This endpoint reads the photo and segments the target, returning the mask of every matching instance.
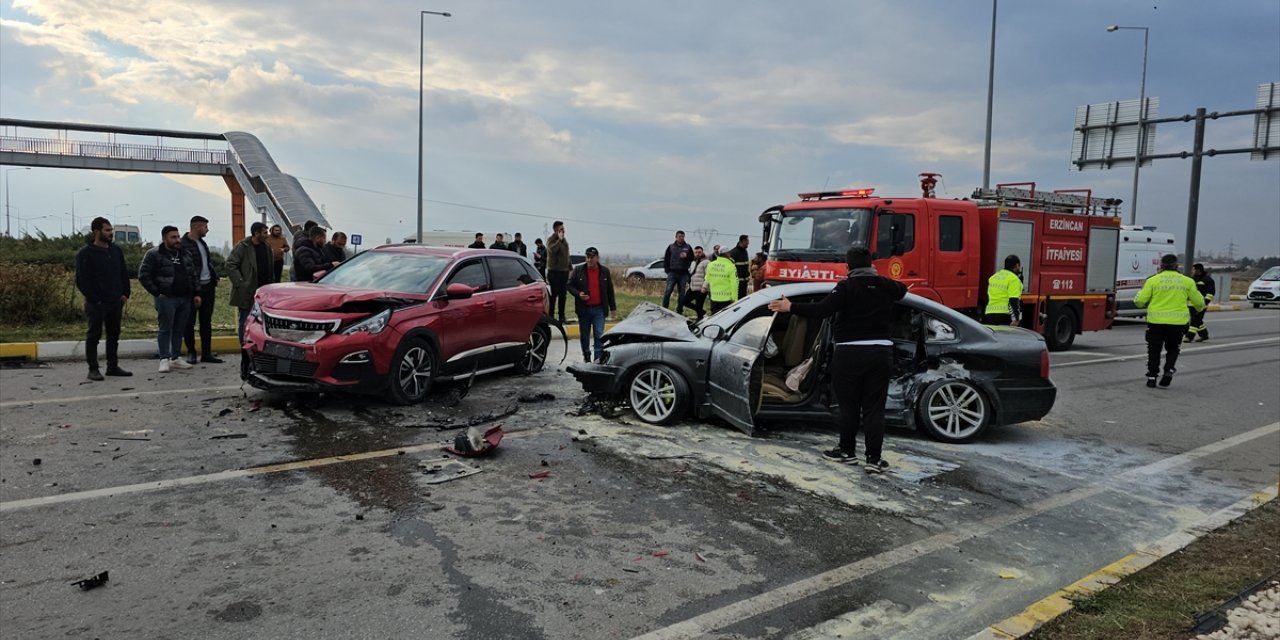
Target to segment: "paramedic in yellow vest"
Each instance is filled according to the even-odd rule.
[[[717,253],[707,268],[705,278],[710,300],[710,312],[713,314],[730,305],[738,299],[738,282],[736,265],[729,255],[721,253]]]
[[[1160,357],[1162,346],[1167,353],[1162,376],[1159,381],[1159,387],[1170,387],[1183,338],[1190,321],[1189,305],[1198,311],[1205,309],[1205,302],[1194,280],[1178,272],[1177,256],[1172,254],[1162,256],[1160,272],[1148,278],[1135,299],[1136,307],[1147,309],[1147,324],[1146,339],[1148,347],[1147,386],[1153,388],[1157,386],[1156,377],[1160,370]]]
[[[1020,276],[1022,269],[1019,257],[1015,255],[1008,255],[1004,261],[1004,268],[991,276],[988,283],[988,303],[984,313],[983,323],[990,325],[1020,326],[1021,314],[1021,296],[1024,288]]]

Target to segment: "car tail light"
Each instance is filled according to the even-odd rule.
[[[1042,350],[1040,354],[1040,376],[1044,379],[1048,379],[1050,375],[1050,362],[1049,355],[1047,350]]]

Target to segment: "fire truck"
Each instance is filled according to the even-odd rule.
[[[1034,183],[999,184],[995,189],[977,189],[970,199],[937,199],[933,193],[939,174],[921,173],[922,197],[875,197],[873,188],[799,194],[800,201],[769,208],[762,213],[765,284],[805,281],[837,281],[846,275],[845,253],[856,245],[872,250],[876,271],[907,284],[913,293],[979,318],[985,308],[987,279],[1002,267],[1006,255],[1018,255],[1023,267],[1023,327],[1042,333],[1050,350],[1067,350],[1080,332],[1110,329],[1116,315],[1116,268],[1120,231],[1119,200],[1093,198],[1090,190],[1039,191]]]

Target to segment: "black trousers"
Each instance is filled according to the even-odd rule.
[[[892,373],[892,346],[837,345],[834,352],[831,370],[832,391],[839,404],[840,448],[849,453],[856,451],[856,437],[860,430],[864,433],[866,458],[870,461],[879,460],[882,454],[887,393]]]
[[[1012,322],[1012,318],[1011,314],[1005,313],[1003,314],[985,314],[982,319],[982,324],[1001,326],[1009,326]]]
[[[184,329],[184,340],[188,356],[195,356],[195,327],[198,319],[201,342],[201,355],[206,357],[212,355],[211,347],[212,329],[211,325],[216,291],[216,285],[200,287],[198,294],[201,299],[201,306],[190,313]]]
[[[274,266],[274,277],[273,282],[277,283],[281,282],[284,264],[283,257],[280,257],[275,259]]]
[[[567,282],[569,273],[566,271],[549,271],[547,276],[551,291],[552,297],[552,303],[551,310],[562,324],[565,322],[565,309],[567,294]]]
[[[738,298],[740,299],[746,297],[747,293],[747,287],[749,278],[740,275],[738,282]]]
[[[1180,351],[1180,346],[1188,327],[1183,325],[1147,324],[1146,337],[1148,349],[1147,377],[1155,377],[1160,373],[1161,355],[1162,348],[1167,355],[1164,365],[1163,372],[1173,374]]]
[[[1191,315],[1190,324],[1185,335],[1189,339],[1194,338],[1198,335],[1205,339],[1209,339],[1209,334],[1204,319],[1206,311],[1202,309],[1198,311],[1193,308],[1190,309]]]
[[[726,308],[733,304],[734,301],[718,301],[712,300],[710,303],[710,313],[714,314],[725,308]]]
[[[684,306],[694,310],[696,314],[696,319],[701,320],[705,315],[705,310],[704,305],[708,294],[699,290],[690,288],[685,295],[683,302]]]
[[[123,307],[123,303],[117,300],[113,302],[93,303],[85,303],[85,309],[88,325],[85,342],[85,352],[88,368],[92,371],[99,371],[99,365],[97,354],[98,344],[101,338],[104,325],[106,330],[106,358],[108,368],[118,367],[118,345],[121,328],[121,322]]]

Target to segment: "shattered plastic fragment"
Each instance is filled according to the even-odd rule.
[[[71,585],[80,587],[81,590],[86,591],[99,587],[109,580],[109,572],[105,571],[94,576],[70,583]]]
[[[531,479],[545,479],[551,476],[551,470],[544,470],[538,472],[532,473],[527,476]]]
[[[998,574],[1001,579],[1017,579],[1021,577],[1020,573],[1014,570],[1010,569],[1003,569]]]
[[[666,551],[659,551],[652,553],[653,557],[657,557],[659,558],[666,557],[670,555],[670,552]]]
[[[499,445],[505,435],[501,425],[496,425],[483,432],[472,426],[455,438],[453,445],[442,447],[447,452],[466,457],[475,457],[488,454]]]

